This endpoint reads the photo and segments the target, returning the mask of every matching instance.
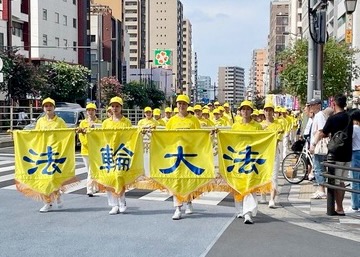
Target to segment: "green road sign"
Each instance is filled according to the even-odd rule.
[[[171,57],[172,51],[170,50],[155,50],[154,53],[155,58],[154,59],[154,65],[159,66],[167,65],[171,65]]]

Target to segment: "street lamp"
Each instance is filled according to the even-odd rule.
[[[294,33],[287,31],[286,31],[282,33],[284,34],[282,35],[292,35],[298,37],[296,38],[300,37],[301,40],[302,38],[302,34],[300,33]]]
[[[356,8],[357,0],[345,0],[344,2],[347,14],[352,14],[355,10]]]

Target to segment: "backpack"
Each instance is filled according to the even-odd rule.
[[[349,121],[345,129],[338,131],[330,138],[328,145],[328,153],[334,155],[332,156],[337,156],[339,153],[343,151],[343,148],[345,144],[345,142],[348,138],[348,133],[347,133],[349,125],[351,121],[351,118],[349,118]]]

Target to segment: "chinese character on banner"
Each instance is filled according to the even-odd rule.
[[[117,149],[115,151],[108,145],[100,149],[101,155],[102,165],[100,166],[100,170],[104,170],[105,169],[108,173],[109,172],[114,169],[121,171],[128,171],[130,168],[132,158],[134,154],[134,153],[125,147],[125,144],[121,143]]]

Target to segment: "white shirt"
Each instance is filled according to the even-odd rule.
[[[320,112],[316,113],[313,119],[311,130],[311,144],[315,143],[314,142],[314,137],[317,131],[322,130],[326,122],[325,116],[323,112],[322,111],[318,111]]]
[[[360,127],[359,125],[355,125],[353,126],[352,145],[352,150],[355,151],[360,150]]]
[[[304,135],[308,135],[310,134],[310,130],[312,126],[313,119],[311,118],[309,118],[307,122],[306,126],[303,133]]]

